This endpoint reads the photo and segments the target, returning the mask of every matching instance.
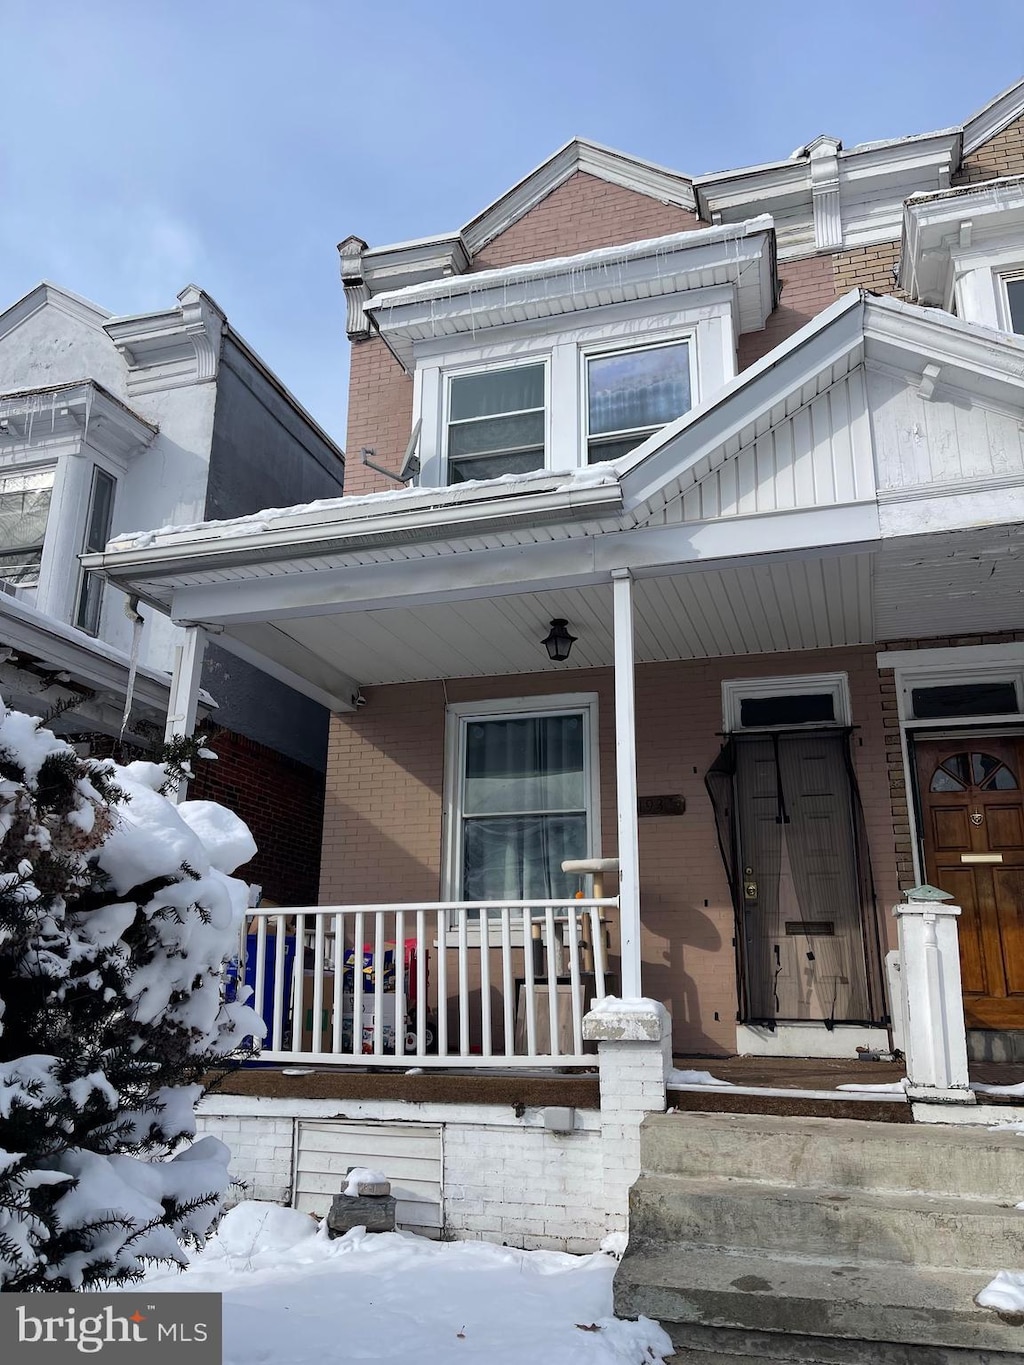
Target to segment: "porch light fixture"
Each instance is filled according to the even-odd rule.
[[[551,661],[562,662],[568,659],[571,649],[577,638],[570,634],[567,628],[567,620],[563,618],[556,618],[551,620],[549,633],[542,641]]]

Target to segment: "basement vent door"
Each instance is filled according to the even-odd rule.
[[[885,1018],[878,930],[863,823],[845,729],[737,735],[727,742],[705,780],[713,803],[736,914],[741,1017],[745,1022],[820,1021],[828,1028],[837,1023],[880,1023]]]
[[[440,1126],[427,1124],[322,1122],[301,1120],[298,1124],[297,1148],[293,1203],[298,1210],[323,1217],[328,1213],[334,1196],[344,1188],[346,1171],[355,1166],[379,1169],[389,1178],[396,1201],[396,1222],[400,1227],[427,1237],[438,1238],[442,1224],[442,1142]]]

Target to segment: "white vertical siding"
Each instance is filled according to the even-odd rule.
[[[904,377],[880,368],[872,368],[868,376],[872,429],[880,493],[937,485],[953,485],[976,481],[1012,479],[1024,473],[1024,445],[1020,423],[1022,414],[1000,411],[943,390],[941,374],[932,399],[928,400]]]
[[[325,1217],[333,1199],[344,1188],[346,1171],[352,1166],[381,1170],[391,1182],[398,1225],[426,1236],[438,1236],[442,1223],[442,1151],[440,1126],[427,1124],[327,1122],[300,1121],[298,1126],[293,1205],[302,1211]]]
[[[874,477],[862,371],[858,368],[807,401],[793,412],[782,406],[754,423],[725,447],[723,463],[686,491],[669,502],[656,520],[668,524],[842,504],[870,499],[874,493]]]

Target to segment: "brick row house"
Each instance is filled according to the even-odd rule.
[[[321,1150],[325,1118],[408,1123],[418,1080],[397,1075],[410,1066],[532,1072],[593,1063],[593,1045],[645,1043],[684,1056],[854,1056],[920,1024],[897,1005],[909,970],[939,962],[930,985],[966,1026],[974,1054],[1013,1051],[1024,1027],[1024,339],[1024,82],[1001,94],[960,127],[849,148],[823,135],[780,162],[692,178],[577,138],[455,232],[383,247],[350,236],[339,246],[352,358],[346,496],[230,522],[120,538],[85,563],[190,632],[178,683],[184,690],[211,635],[332,711],[319,904],[250,926],[257,1004],[268,1018],[267,1060],[395,1070],[389,1101],[341,1109],[309,1098],[260,1102],[267,1122],[306,1116],[308,1151]],[[641,1067],[607,1082],[602,1059],[600,1116],[586,1121],[606,1145],[607,1209],[622,1213],[636,1133],[615,1110],[652,1108]],[[937,901],[919,919],[917,949],[898,962],[895,905],[922,883],[941,889],[959,906],[959,967]],[[622,1011],[606,1026],[592,1004],[608,996],[657,1002],[671,1037]],[[551,1227],[476,1222],[439,1195],[440,1219],[458,1227],[552,1241]],[[272,1188],[297,1200],[303,1174],[288,1150]],[[223,1121],[258,1123],[241,1102]]]

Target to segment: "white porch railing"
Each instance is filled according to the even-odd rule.
[[[584,1052],[582,1020],[591,1003],[608,994],[606,914],[619,904],[613,897],[567,900],[525,900],[500,903],[460,902],[337,906],[251,911],[241,946],[237,980],[251,985],[251,1003],[268,1025],[259,1058],[271,1062],[408,1067],[532,1067],[594,1065],[595,1055]]]

